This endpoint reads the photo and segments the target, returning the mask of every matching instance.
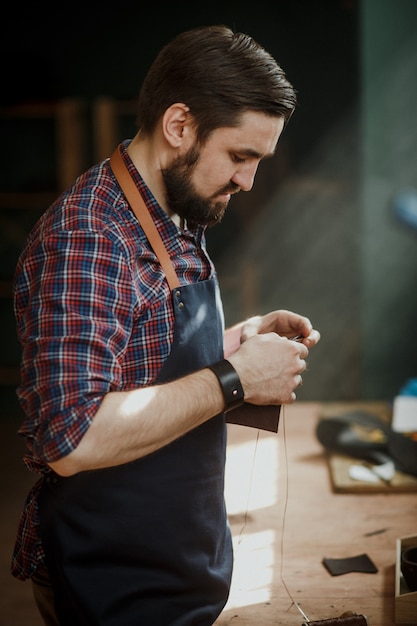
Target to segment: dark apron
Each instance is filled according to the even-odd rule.
[[[68,478],[62,478],[53,473],[46,478],[40,496],[41,535],[56,601],[61,626],[209,626],[216,620],[228,598],[232,568],[232,548],[224,502],[224,474],[226,443],[226,431],[223,415],[218,415],[162,449],[134,462],[108,469],[83,472]],[[159,375],[158,382],[168,381],[223,358],[223,316],[216,280],[208,280],[174,289],[175,326],[172,350]]]

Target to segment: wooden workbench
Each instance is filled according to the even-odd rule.
[[[293,602],[296,602],[311,621],[338,617],[348,610],[367,616],[370,626],[391,626],[394,622],[396,538],[417,534],[417,493],[363,493],[334,493],[325,454],[315,435],[317,421],[323,412],[323,405],[318,403],[296,403],[284,410],[277,435],[229,425],[229,436],[226,495],[235,548],[235,569],[230,597],[223,613],[216,622],[216,626],[268,626],[273,625],[300,626],[305,620]],[[373,574],[352,572],[338,576],[331,576],[322,564],[323,557],[340,558],[356,556],[365,553],[369,556],[379,570]]]
[[[417,493],[334,493],[325,454],[315,435],[316,422],[328,405],[296,402],[282,413],[278,434],[272,434],[238,426],[229,426],[226,494],[229,516],[235,544],[235,567],[230,599],[215,626],[300,626],[304,619],[292,602],[285,587],[311,620],[337,617],[348,610],[367,615],[370,626],[391,626],[394,622],[394,583],[397,538],[417,534]],[[0,485],[2,494],[3,514],[0,523],[0,587],[0,626],[42,626],[33,601],[30,582],[22,583],[12,578],[9,572],[10,558],[20,512],[26,494],[33,479],[22,463],[23,444],[16,438],[17,419],[1,419]],[[378,568],[377,574],[352,573],[332,578],[322,564],[323,557],[337,558],[355,556],[366,552]]]

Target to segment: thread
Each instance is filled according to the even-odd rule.
[[[247,525],[247,521],[249,512],[249,506],[252,489],[255,465],[255,459],[256,459],[258,443],[261,430],[257,429],[257,434],[255,442],[254,452],[252,457],[251,470],[249,481],[249,485],[245,510],[244,516],[243,525],[239,533],[237,541],[237,545],[239,545],[244,531]]]
[[[288,596],[292,603],[288,610],[294,605],[306,621],[310,621],[307,616],[296,601],[288,588],[283,575],[284,547],[284,540],[286,516],[287,512],[289,490],[288,469],[288,460],[285,421],[285,410],[284,405],[281,406],[280,423],[282,427],[283,444],[284,452],[285,490],[283,513],[281,538],[280,547],[280,580]],[[238,536],[237,545],[240,545],[243,533],[246,528],[249,511],[249,505],[251,496],[256,458],[260,432],[258,428],[252,460],[247,499],[244,516],[243,524]]]
[[[285,409],[284,404],[281,408],[281,418],[284,458],[285,482],[285,489],[281,536],[280,549],[280,580],[288,596],[292,603],[290,607],[294,605],[306,621],[310,621],[307,616],[296,601],[290,591],[285,581],[283,573],[284,553],[284,541],[285,527],[287,511],[289,492],[288,465],[287,445],[286,436],[286,428]]]

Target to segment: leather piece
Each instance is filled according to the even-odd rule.
[[[323,558],[322,562],[323,564],[332,576],[336,576],[352,572],[372,573],[376,573],[378,569],[366,553],[352,557],[335,559],[336,558]]]

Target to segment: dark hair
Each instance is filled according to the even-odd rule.
[[[250,110],[259,111],[268,115],[283,117],[286,124],[296,105],[296,92],[287,79],[284,72],[273,57],[261,46],[248,35],[234,32],[224,25],[195,28],[178,35],[160,51],[144,80],[139,96],[137,122],[142,132],[147,135],[154,130],[158,121],[169,106],[177,102],[186,104],[195,119],[198,139],[202,143],[215,128],[237,126],[243,112]]]

